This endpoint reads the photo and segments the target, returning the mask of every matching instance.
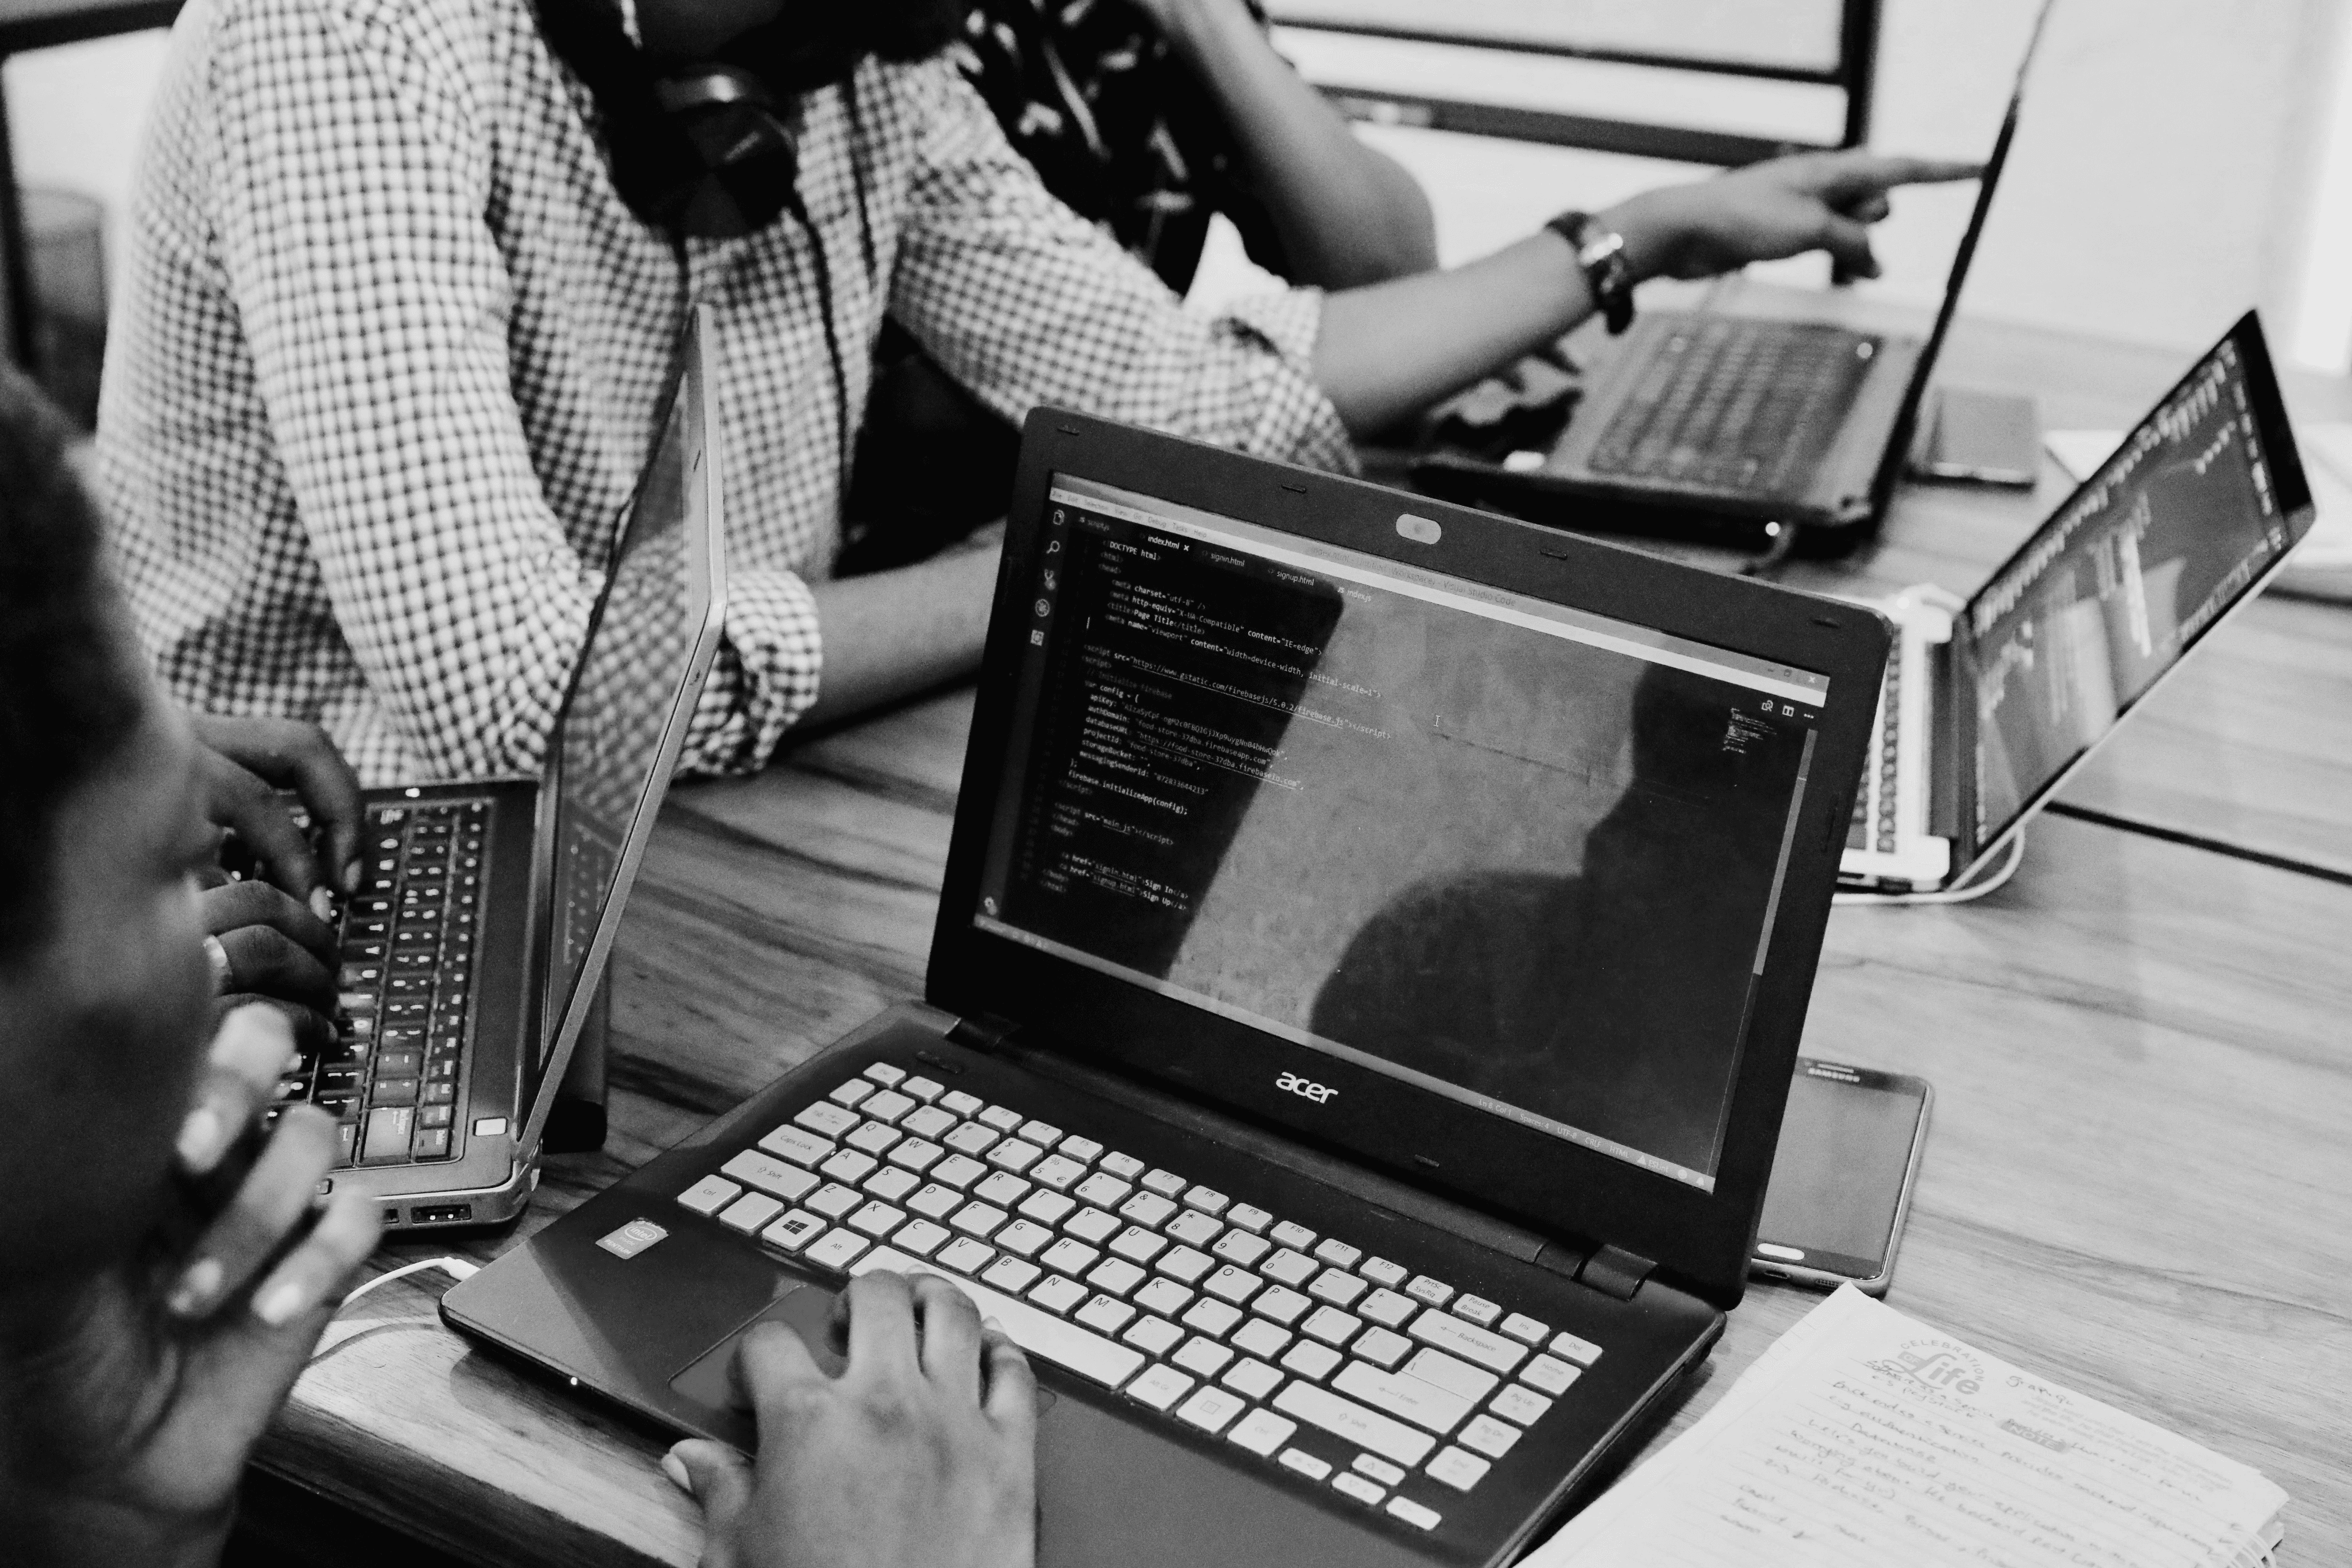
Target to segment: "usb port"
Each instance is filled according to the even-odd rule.
[[[469,1203],[438,1205],[415,1205],[410,1210],[412,1225],[452,1224],[469,1222],[473,1217],[473,1206]]]

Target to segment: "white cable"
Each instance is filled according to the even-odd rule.
[[[464,1259],[454,1257],[442,1257],[417,1261],[395,1268],[371,1279],[348,1292],[337,1309],[339,1313],[367,1294],[390,1282],[429,1270],[439,1269],[455,1280],[462,1281],[479,1270],[479,1265]]]
[[[1913,893],[1843,892],[1833,894],[1832,904],[1854,907],[1877,907],[1954,904],[1977,900],[2005,885],[2021,863],[2024,833],[2021,827],[2010,842],[2006,858],[1998,870],[1978,882],[1949,888]]]

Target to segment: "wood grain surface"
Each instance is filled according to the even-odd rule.
[[[2095,824],[2054,819],[2039,827],[2017,880],[1982,904],[1954,909],[1840,910],[1833,918],[1805,1044],[1811,1053],[1927,1075],[1939,1095],[1916,1204],[1891,1301],[1963,1338],[2262,1467],[2294,1495],[2285,1563],[2352,1562],[2352,888]],[[457,1249],[485,1260],[920,984],[971,699],[961,692],[797,746],[759,779],[680,785],[665,813],[617,947],[613,1137],[601,1156],[558,1158],[520,1232],[470,1239]],[[699,1552],[696,1516],[656,1468],[664,1443],[437,1326],[437,1281],[377,1291],[336,1326],[261,1457],[270,1469],[473,1559],[502,1564],[688,1564]],[[1685,1427],[1818,1297],[1759,1284],[1737,1312],[1706,1378],[1666,1428]],[[445,1241],[387,1248],[384,1266],[451,1249]]]

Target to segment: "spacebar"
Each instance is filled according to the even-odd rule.
[[[871,1250],[850,1266],[853,1276],[884,1270],[908,1275],[930,1274],[948,1281],[971,1300],[984,1318],[994,1318],[1023,1351],[1053,1363],[1108,1388],[1118,1388],[1146,1364],[1143,1354],[1069,1322],[1028,1303],[944,1271],[924,1261],[881,1246]]]
[[[1346,1440],[1407,1467],[1417,1465],[1436,1444],[1433,1438],[1311,1384],[1293,1380],[1274,1400],[1274,1408],[1307,1422]]]

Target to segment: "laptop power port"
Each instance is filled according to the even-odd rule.
[[[469,1222],[473,1217],[473,1206],[469,1203],[437,1205],[416,1205],[410,1209],[410,1221],[412,1225],[454,1224]]]

